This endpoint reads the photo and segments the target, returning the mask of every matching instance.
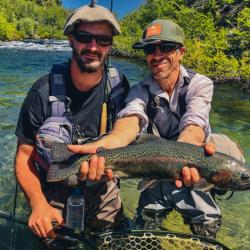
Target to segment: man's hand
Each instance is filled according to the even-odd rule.
[[[115,123],[113,129],[110,134],[104,137],[99,140],[92,143],[81,145],[69,145],[68,148],[71,152],[76,153],[85,154],[89,153],[91,154],[96,154],[98,148],[102,148],[101,147],[109,149],[121,147],[124,147],[128,145],[136,139],[136,137],[140,130],[139,123],[139,118],[135,115],[119,119]],[[94,155],[89,162],[83,162],[80,169],[79,174],[79,180],[89,179],[90,180],[100,180],[101,176],[104,174],[109,181],[113,178],[113,171],[109,169],[105,169],[105,161],[103,157],[99,157]]]
[[[99,157],[95,154],[100,146],[100,141],[82,145],[69,145],[68,148],[71,152],[76,153],[85,154],[90,153],[94,154],[91,158],[89,162],[87,161],[82,162],[78,175],[78,179],[81,181],[88,179],[94,181],[94,180],[98,181],[102,178],[101,177],[105,175],[107,179],[107,180],[111,180],[113,177],[113,171],[110,169],[105,169],[105,161],[104,157]]]
[[[105,169],[105,161],[104,157],[98,157],[97,155],[93,155],[88,163],[87,161],[82,162],[78,175],[78,179],[81,181],[88,179],[94,181],[94,180],[98,181],[101,180],[102,176],[106,175],[105,176],[108,181],[112,179],[113,179],[113,171],[110,169]]]
[[[176,187],[181,188],[183,185],[189,187],[199,183],[200,179],[200,177],[197,169],[193,167],[183,167],[182,172],[183,181],[179,179],[175,181],[175,183]],[[206,154],[211,155],[215,153],[215,145],[211,143],[208,143],[204,145],[204,149],[206,153]]]
[[[42,238],[48,238],[46,237],[55,238],[57,236],[53,229],[52,222],[56,222],[59,224],[63,224],[64,222],[62,216],[59,211],[58,209],[54,208],[47,203],[41,204],[42,203],[36,205],[36,207],[32,208],[32,212],[30,216],[28,224],[29,228],[33,231],[33,233]]]

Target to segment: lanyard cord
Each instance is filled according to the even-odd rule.
[[[14,200],[13,209],[11,217],[11,234],[10,245],[9,249],[14,250],[15,248],[16,231],[15,222],[16,222],[15,219],[16,211],[17,201],[18,185],[16,178],[15,179],[15,193]]]

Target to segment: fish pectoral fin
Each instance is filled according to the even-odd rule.
[[[153,185],[156,181],[157,180],[148,179],[144,179],[140,181],[139,182],[137,186],[137,190],[138,192],[142,192],[143,191],[149,187],[153,186]]]
[[[215,185],[206,181],[205,179],[202,179],[198,184],[194,185],[193,189],[196,190],[198,190],[204,192],[209,192],[213,187],[214,189]]]
[[[61,183],[65,185],[64,186],[70,187],[71,188],[79,186],[80,183],[82,183],[78,181],[77,175],[72,175],[62,181]]]
[[[96,153],[98,153],[108,150],[107,148],[103,147],[98,147],[96,151]]]

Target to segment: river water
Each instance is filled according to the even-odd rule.
[[[21,104],[33,82],[41,76],[49,71],[53,63],[63,62],[70,58],[71,52],[66,42],[54,42],[48,41],[41,44],[16,42],[0,44],[0,153],[0,209],[6,211],[10,212],[12,208],[15,187],[15,183],[13,175],[13,160],[16,147],[16,139],[14,133],[17,120]],[[226,85],[216,85],[215,90],[210,118],[213,131],[226,134],[238,142],[241,146],[245,153],[247,162],[250,166],[250,93],[243,92],[238,86]],[[250,192],[236,192],[230,200],[218,200],[218,204],[222,210],[223,218],[223,225],[218,237],[218,240],[233,249],[250,249]],[[141,63],[131,60],[112,58],[111,63],[118,68],[126,75],[132,85],[142,78],[146,71],[146,67]],[[135,181],[122,183],[122,196],[126,212],[129,216],[133,216],[139,194],[135,191]],[[39,243],[25,227],[18,227],[17,234],[16,249],[24,250],[31,249],[39,249]],[[182,222],[178,214],[174,213],[167,223],[167,229],[182,232],[190,232]],[[10,230],[5,221],[0,219],[0,249],[7,249],[9,244]],[[19,197],[17,207],[17,213],[20,215],[27,215],[28,211],[27,206],[24,201],[23,195],[19,191]]]

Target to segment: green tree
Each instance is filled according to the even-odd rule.
[[[1,40],[19,39],[28,38],[52,38],[63,39],[62,28],[63,30],[64,23],[68,14],[68,11],[61,7],[61,0],[0,0],[0,12],[5,14],[2,18],[0,36]]]
[[[10,23],[8,23],[7,19],[4,14],[0,12],[0,40],[15,40],[19,38],[18,33],[14,24]]]
[[[26,38],[34,38],[35,34],[35,23],[34,19],[28,18],[30,17],[24,17],[26,18],[21,18],[17,23],[17,28],[19,32],[21,37]]]

